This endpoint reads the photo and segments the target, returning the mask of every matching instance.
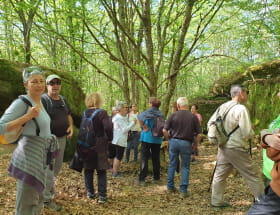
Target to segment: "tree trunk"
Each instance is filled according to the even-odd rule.
[[[144,0],[143,3],[143,11],[142,18],[144,33],[145,42],[146,46],[147,62],[146,60],[147,66],[147,71],[149,79],[149,90],[150,96],[157,96],[157,85],[158,79],[157,75],[154,70],[154,53],[153,44],[152,33],[151,14],[151,4],[150,0]]]
[[[26,63],[30,64],[31,58],[31,44],[30,35],[34,18],[35,15],[41,1],[42,0],[31,0],[28,2],[23,1],[25,0],[15,0],[15,4],[13,0],[9,0],[13,8],[16,12],[18,15],[20,20],[23,27],[22,32],[24,39],[25,60]],[[29,9],[27,9],[22,7],[23,5]]]
[[[163,111],[164,115],[167,115],[170,102],[176,88],[177,81],[177,77],[179,73],[182,62],[181,61],[182,52],[184,47],[185,38],[191,21],[192,15],[192,11],[195,0],[189,0],[187,4],[188,4],[185,12],[185,17],[182,24],[181,31],[179,35],[177,46],[173,60],[171,67],[171,72],[172,76],[169,80],[169,85],[166,96],[165,97],[163,105]]]

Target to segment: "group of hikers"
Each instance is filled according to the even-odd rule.
[[[83,113],[78,137],[76,153],[71,163],[83,170],[86,193],[89,199],[97,199],[97,203],[105,203],[107,199],[107,172],[111,171],[112,177],[117,178],[122,176],[119,170],[124,156],[125,162],[129,162],[131,149],[134,149],[133,162],[138,163],[138,149],[140,144],[140,162],[139,175],[137,181],[139,185],[145,185],[148,172],[148,162],[151,157],[153,169],[153,180],[156,184],[161,180],[160,163],[160,150],[163,139],[168,143],[169,161],[167,183],[167,193],[176,193],[177,189],[174,180],[175,173],[181,166],[181,179],[178,191],[181,199],[189,196],[189,178],[191,161],[196,161],[198,154],[197,147],[201,139],[202,130],[201,125],[202,118],[197,111],[197,105],[192,105],[190,112],[187,97],[179,97],[172,107],[172,114],[165,120],[159,109],[161,102],[156,96],[149,98],[147,110],[139,113],[137,109],[137,104],[132,104],[130,108],[126,102],[119,101],[112,111],[112,116],[108,115],[106,110],[102,109],[103,99],[99,93],[90,93],[84,101],[87,108]],[[44,73],[41,68],[33,66],[24,69],[22,74],[24,87],[27,93],[12,102],[0,119],[0,134],[8,134],[16,131],[20,131],[20,137],[17,142],[17,146],[13,153],[8,171],[9,175],[17,179],[17,186],[15,209],[15,215],[39,215],[44,207],[58,211],[62,208],[54,201],[55,191],[55,182],[62,166],[64,150],[67,141],[73,134],[73,121],[70,107],[66,99],[60,95],[62,81],[61,77],[53,74],[45,78]],[[247,100],[249,91],[243,85],[233,85],[230,90],[231,100],[223,104],[217,109],[208,122],[208,128],[217,121],[218,114],[224,116],[223,121],[224,130],[228,133],[225,145],[219,145],[217,159],[212,184],[211,206],[215,209],[222,209],[231,206],[224,198],[226,179],[234,168],[243,176],[255,199],[254,203],[247,214],[251,215],[262,214],[280,214],[280,192],[278,166],[280,143],[280,138],[275,121],[269,130],[262,131],[262,145],[266,150],[267,156],[275,163],[272,171],[270,184],[265,187],[260,174],[248,152],[248,139],[252,137],[253,133],[248,111],[244,104]],[[96,170],[97,176],[97,193],[94,187],[94,174]]]

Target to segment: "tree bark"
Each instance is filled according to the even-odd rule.
[[[31,0],[27,3],[23,0],[15,0],[15,5],[13,0],[9,0],[13,8],[16,12],[18,15],[20,20],[23,27],[22,32],[24,39],[25,60],[26,63],[30,64],[31,58],[31,44],[30,35],[33,23],[34,17],[41,1],[42,0]],[[28,9],[25,13],[26,9],[21,6],[24,5],[29,8]]]

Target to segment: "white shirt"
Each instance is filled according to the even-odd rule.
[[[129,121],[134,121],[136,118],[137,122],[130,130],[133,131],[141,131],[140,124],[137,118],[138,113],[134,114],[133,113],[129,113],[128,115]]]
[[[134,122],[134,121],[131,122],[129,121],[127,116],[123,116],[118,113],[118,114],[115,115],[112,120],[114,129],[113,132],[113,137],[112,144],[118,145],[123,147],[127,147],[127,140],[128,132],[135,123]]]
[[[239,127],[230,137],[228,141],[224,147],[227,148],[238,148],[242,150],[247,149],[249,148],[248,139],[254,135],[254,131],[252,130],[251,123],[249,115],[247,108],[243,105],[234,101],[228,101],[220,106],[220,110],[219,111],[220,113],[224,113],[227,109],[235,103],[237,104],[231,108],[227,115],[225,120],[224,121],[224,126],[227,133],[229,133],[238,125],[240,126]],[[214,114],[213,114],[208,122],[208,126],[216,119],[217,109]]]

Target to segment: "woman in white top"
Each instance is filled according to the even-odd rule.
[[[121,176],[118,174],[118,170],[120,167],[121,161],[123,157],[125,148],[127,147],[127,140],[128,132],[135,124],[137,120],[132,121],[130,122],[127,116],[128,111],[128,107],[126,103],[124,102],[119,102],[117,106],[117,108],[119,112],[113,117],[112,121],[114,125],[113,135],[113,139],[112,144],[114,144],[116,149],[116,154],[113,163],[113,169],[112,176],[115,177]]]

